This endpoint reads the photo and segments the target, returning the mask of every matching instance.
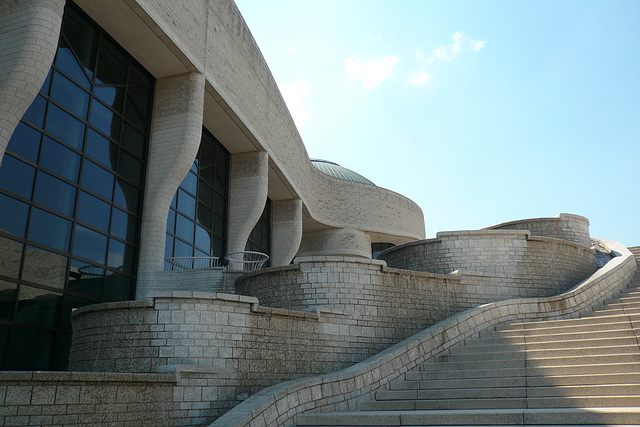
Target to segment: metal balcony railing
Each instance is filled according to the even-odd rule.
[[[251,251],[232,252],[223,258],[219,257],[177,257],[165,258],[164,271],[178,271],[205,268],[222,268],[228,271],[239,271],[250,272],[259,270],[270,257],[263,253]]]

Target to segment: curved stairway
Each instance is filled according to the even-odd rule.
[[[640,425],[640,288],[640,273],[636,273],[632,286],[617,299],[595,308],[594,312],[577,319],[508,324],[481,333],[479,338],[472,339],[405,375],[404,380],[392,383],[388,389],[376,391],[375,400],[360,403],[360,411],[297,415],[296,426],[463,426],[568,425],[595,426]],[[638,263],[640,246],[632,249]]]

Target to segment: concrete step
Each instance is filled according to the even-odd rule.
[[[526,367],[524,361],[495,361],[485,362],[480,365],[476,362],[423,363],[419,366],[419,370],[405,373],[405,379],[409,380],[424,379],[435,379],[486,378],[516,376],[522,375],[535,376],[549,376],[595,374],[628,373],[640,373],[640,364],[637,360],[605,362],[596,358],[577,365],[554,365],[536,366],[532,364]]]
[[[633,330],[627,329],[613,332],[608,336],[599,338],[583,338],[579,337],[576,339],[557,339],[546,341],[533,340],[515,344],[513,343],[505,343],[499,344],[492,340],[487,342],[482,339],[470,341],[465,345],[451,348],[449,354],[478,353],[521,351],[552,349],[565,349],[590,347],[592,348],[618,346],[631,345],[638,344],[637,338]],[[583,335],[583,337],[587,337],[589,335]]]
[[[549,360],[552,366],[556,364],[555,362],[569,363],[579,365],[587,358],[599,357],[606,363],[603,358],[612,358],[632,356],[636,356],[636,359],[629,359],[640,361],[640,349],[637,343],[628,345],[574,348],[548,349],[520,351],[514,350],[509,351],[468,353],[459,352],[447,354],[442,354],[436,357],[436,362],[468,362],[473,361],[479,364],[492,361],[501,360],[517,361],[524,360],[535,363],[539,366],[546,366],[544,361]]]
[[[432,390],[458,388],[462,389],[475,388],[485,388],[489,383],[493,387],[536,387],[590,385],[627,384],[635,385],[640,384],[640,372],[636,373],[594,374],[527,377],[523,375],[499,378],[472,378],[450,379],[426,379],[395,381],[389,384],[389,390],[424,390],[428,389]]]
[[[536,334],[532,333],[526,334],[519,334],[515,337],[514,331],[492,331],[491,335],[484,335],[479,338],[469,339],[465,341],[465,346],[482,345],[483,342],[499,344],[505,344],[514,343],[512,344],[542,342],[565,341],[584,339],[604,339],[612,337],[635,337],[636,333],[632,328],[632,324],[628,321],[622,323],[610,324],[609,328],[599,331],[572,331],[565,333],[554,333]]]
[[[333,426],[338,427],[357,426],[499,426],[544,425],[550,427],[555,425],[610,426],[622,425],[627,426],[640,425],[640,408],[599,407],[574,409],[570,408],[481,410],[440,410],[407,412],[402,411],[339,412],[311,414],[301,414],[296,417],[296,426]]]
[[[572,330],[589,330],[588,328],[595,330],[602,330],[607,328],[609,323],[622,323],[629,322],[629,315],[635,320],[640,319],[640,314],[634,314],[630,315],[620,314],[599,315],[595,316],[596,312],[590,312],[588,316],[584,316],[579,318],[569,319],[529,322],[515,323],[503,325],[498,325],[495,327],[496,331],[517,330],[527,331],[528,332],[533,330],[558,331],[558,328],[567,328],[567,331]]]

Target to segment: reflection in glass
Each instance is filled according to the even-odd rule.
[[[114,110],[122,113],[126,89],[125,87],[100,86],[96,86],[94,90],[94,94],[99,97],[102,101]]]
[[[191,220],[184,216],[180,214],[177,215],[176,230],[176,235],[181,238],[189,242],[193,242],[194,234],[194,224]]]
[[[34,201],[56,211],[72,217],[75,205],[76,187],[66,183],[42,171],[39,171],[36,182],[36,186],[34,196]]]
[[[17,283],[7,281],[3,280],[0,280],[0,320],[11,321],[13,317],[15,304],[17,293]],[[0,341],[0,350],[2,347],[2,341]]]
[[[101,264],[105,264],[107,248],[107,237],[97,232],[82,226],[76,225],[75,230],[72,253],[76,256]]]
[[[131,185],[127,183],[121,179],[118,179],[115,191],[114,202],[119,206],[132,212],[136,212],[138,211],[140,196],[140,191]]]
[[[83,122],[75,118],[57,106],[50,103],[46,121],[45,130],[52,135],[62,141],[79,150],[82,150],[85,126]]]
[[[80,192],[77,215],[77,219],[102,230],[106,232],[109,228],[110,211],[111,207],[108,203],[104,202],[97,198],[92,196],[84,192]]]
[[[75,58],[64,38],[62,38],[57,52],[56,63],[57,68],[67,74],[75,81],[79,83],[87,89],[91,89],[91,84],[84,73],[82,67]]]
[[[93,129],[89,129],[86,145],[85,153],[90,157],[109,169],[114,170],[116,169],[118,154],[118,146],[101,135]]]
[[[40,370],[49,368],[54,338],[54,333],[44,330],[19,327],[14,327],[9,341],[7,358],[5,363],[8,369],[19,370]]]
[[[42,136],[41,132],[22,122],[20,122],[13,134],[8,144],[7,150],[25,158],[33,162],[37,162],[40,145],[40,141]]]
[[[135,242],[137,238],[137,228],[138,220],[134,217],[116,208],[113,209],[111,224],[111,234],[112,234],[120,238],[131,242]]]
[[[58,216],[35,207],[33,207],[30,219],[28,234],[28,239],[34,242],[63,251],[68,251],[71,232],[71,222]]]
[[[20,237],[25,237],[29,209],[29,205],[13,198],[0,193],[0,212],[11,212],[11,215],[0,215],[0,230],[13,234]],[[2,274],[1,269],[0,274]]]
[[[178,193],[178,210],[191,218],[195,218],[196,203],[196,199],[185,192],[179,188]]]
[[[101,297],[102,289],[106,270],[103,268],[89,264],[84,261],[73,259],[71,263],[71,268],[68,281],[68,291],[90,297],[98,299]]]
[[[120,135],[121,120],[118,115],[95,99],[92,104],[90,124],[107,135],[115,139],[118,139]]]
[[[140,185],[142,180],[142,163],[124,150],[123,149],[120,153],[118,169],[118,173],[132,182],[137,185]]]
[[[61,176],[71,181],[77,182],[79,177],[80,163],[81,156],[77,153],[61,144],[48,137],[44,137],[40,165]]]
[[[67,257],[55,253],[31,246],[27,246],[25,257],[25,263],[23,267],[23,271],[22,278],[27,281],[62,290],[65,284],[67,268]]]
[[[46,107],[46,100],[43,96],[38,95],[34,100],[29,108],[23,117],[26,120],[41,128],[43,127]]]
[[[63,26],[62,31],[64,38],[74,50],[86,72],[91,76],[93,73],[93,66],[92,59],[95,48],[96,34],[97,32],[93,25],[85,19],[73,8],[66,8],[63,21]]]
[[[4,189],[26,199],[30,199],[32,194],[33,184],[35,173],[35,168],[5,153],[0,169],[0,188]]]
[[[115,273],[106,277],[106,280],[104,292],[102,299],[105,301],[121,301],[130,299],[134,283],[132,279],[120,274]]]
[[[8,238],[0,236],[0,271],[3,276],[14,278],[18,278],[19,276],[20,267],[22,258],[23,244]]]
[[[50,97],[59,104],[78,116],[83,119],[86,119],[89,102],[89,94],[61,74],[57,73],[54,73]]]
[[[62,300],[62,294],[21,284],[20,288],[15,321],[22,324],[42,326],[50,328],[57,326],[57,320]]]
[[[109,40],[102,37],[99,49],[98,66],[96,81],[98,83],[113,85],[126,84],[127,78],[127,65],[128,61],[121,49],[117,47]]]
[[[82,179],[82,186],[87,189],[109,200],[111,200],[113,193],[114,175],[90,161],[85,160],[83,168]]]
[[[134,154],[140,158],[142,158],[144,154],[145,139],[144,135],[137,131],[127,123],[124,123],[121,138],[121,145],[126,148]]]

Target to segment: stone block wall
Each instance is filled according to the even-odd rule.
[[[511,279],[514,287],[531,287],[541,290],[542,295],[551,295],[554,291],[558,292],[578,283],[596,270],[595,251],[589,247],[563,240],[547,237],[532,237],[528,231],[508,230],[481,230],[473,231],[442,232],[437,234],[437,238],[412,242],[387,249],[377,257],[383,260],[391,267],[403,269],[445,274],[458,270],[464,270],[505,275]]]
[[[591,246],[591,240],[589,230],[589,222],[587,218],[572,214],[562,213],[557,216],[550,218],[538,218],[512,221],[498,224],[485,228],[489,230],[528,230],[534,236],[551,237],[565,240],[586,246]]]
[[[129,374],[109,373],[33,372],[17,372],[5,371],[0,373],[0,426],[39,426],[48,425],[81,426],[158,426],[181,425],[177,421],[186,417],[187,411],[180,411],[180,403],[174,400],[175,375]]]

